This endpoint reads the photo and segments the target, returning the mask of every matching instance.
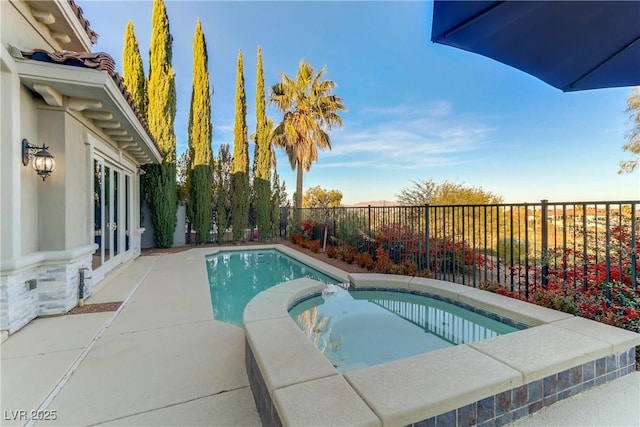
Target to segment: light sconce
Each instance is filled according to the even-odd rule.
[[[54,156],[48,152],[48,148],[44,144],[40,147],[30,144],[26,139],[22,139],[22,161],[23,165],[28,166],[29,160],[33,158],[33,166],[37,174],[44,180],[51,175],[51,173],[55,167]]]

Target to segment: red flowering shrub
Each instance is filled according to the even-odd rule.
[[[429,239],[430,245],[429,267],[433,271],[448,273],[464,273],[470,265],[478,268],[484,266],[486,261],[480,254],[468,245],[463,242],[455,242],[451,239]]]
[[[314,232],[315,227],[310,220],[305,220],[300,223],[301,232],[304,238],[307,239],[311,239]]]
[[[577,314],[578,310],[575,302],[572,297],[563,292],[558,292],[556,289],[550,290],[541,289],[533,294],[532,300],[535,304],[571,314]]]
[[[326,255],[330,258],[337,258],[338,254],[338,249],[334,246],[327,246],[325,251]]]
[[[574,296],[578,310],[577,314],[581,316],[630,330],[636,332],[640,332],[640,297],[633,294],[633,289],[625,283],[613,281],[609,282],[605,282],[592,286],[585,292],[576,292]]]
[[[291,242],[297,245],[302,245],[302,243],[305,239],[304,238],[301,234],[297,233],[292,233],[291,236]]]
[[[395,264],[391,261],[386,251],[382,249],[378,249],[377,253],[377,257],[375,263],[375,270],[380,273],[387,274],[391,273],[394,268]]]
[[[408,225],[397,224],[389,224],[379,227],[376,232],[375,241],[379,248],[383,249],[394,263],[400,263],[409,254],[413,253],[421,240]]]
[[[415,233],[411,227],[401,224],[389,224],[377,228],[375,238],[378,248],[384,250],[392,262],[399,264],[408,263],[409,271],[413,272],[413,265],[415,265],[415,272],[426,270],[444,273],[465,273],[472,267],[478,268],[484,266],[486,261],[480,254],[464,242],[455,242],[451,239],[429,239],[429,260],[426,259],[427,250],[424,234]],[[407,270],[401,266],[400,271]]]
[[[587,279],[587,291],[582,287],[571,287],[564,283],[555,273],[549,275],[549,285],[545,288],[538,284],[530,290],[528,299],[524,288],[513,292],[498,283],[483,283],[480,288],[511,297],[520,299],[543,306],[594,320],[640,333],[640,296],[634,296],[633,288],[628,284],[615,281],[602,281],[598,283],[592,278]]]
[[[372,270],[374,267],[374,263],[373,259],[369,253],[367,252],[361,252],[355,256],[355,261],[357,265],[363,268],[367,268],[368,270]]]
[[[316,240],[308,240],[307,242],[307,246],[312,252],[316,253],[320,251],[322,244],[320,240],[318,239]]]
[[[347,244],[340,246],[341,253],[342,255],[342,259],[349,264],[353,263],[357,252],[355,248]]]
[[[400,274],[402,274],[412,276],[416,276],[418,272],[418,268],[415,262],[409,258],[405,258],[401,264],[400,263],[400,268],[402,269]]]
[[[512,292],[499,284],[483,284],[489,290],[626,329],[640,333],[640,298],[636,282],[634,290],[633,268],[636,268],[635,277],[640,277],[640,235],[631,240],[631,223],[626,223],[620,226],[613,226],[610,230],[611,239],[607,245],[606,240],[596,238],[586,241],[585,247],[569,248],[548,251],[543,257],[547,264],[546,284],[542,282],[543,274],[542,267],[538,264],[526,270],[522,266],[513,268],[509,271],[519,277],[521,283],[529,282],[528,290],[522,285]],[[603,253],[609,254],[608,262]]]

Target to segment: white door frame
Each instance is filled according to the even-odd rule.
[[[132,208],[133,183],[132,178],[133,174],[107,157],[94,152],[93,165],[94,194],[93,201],[94,207],[93,211],[94,241],[99,246],[94,255],[93,268],[93,280],[95,284],[103,279],[106,274],[117,266],[133,256],[132,245],[128,235],[133,221]]]

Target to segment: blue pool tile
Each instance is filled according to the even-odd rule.
[[[489,420],[492,420],[495,416],[495,396],[491,396],[477,402],[477,423],[480,424]]]
[[[543,380],[538,380],[527,385],[528,389],[528,399],[529,403],[533,403],[542,400],[543,396]]]
[[[518,419],[526,416],[529,415],[529,406],[525,406],[515,409],[512,413],[512,417],[514,421]]]
[[[582,373],[583,381],[586,381],[591,380],[596,377],[595,376],[595,361],[591,361],[582,365]]]
[[[458,426],[463,427],[471,427],[476,425],[477,421],[477,405],[474,401],[474,403],[464,406],[458,409]]]
[[[513,389],[512,394],[512,408],[519,408],[526,405],[528,402],[528,385],[524,385]]]
[[[512,409],[511,402],[511,390],[496,394],[496,400],[495,404],[496,418],[508,412]]]
[[[596,377],[600,377],[606,373],[606,362],[605,358],[601,358],[596,360],[595,365],[595,373]]]
[[[510,412],[496,418],[495,421],[495,426],[498,427],[504,426],[510,424],[513,420],[513,416]]]
[[[436,427],[436,417],[432,417],[425,420],[423,420],[413,424],[412,427]]]
[[[560,391],[568,389],[571,385],[571,375],[569,370],[565,370],[560,372],[557,374],[557,390]]]
[[[543,388],[544,396],[545,398],[555,394],[557,391],[557,375],[555,374],[544,378],[543,381]]]
[[[612,355],[608,355],[606,358],[606,370],[607,374],[609,374],[613,372],[618,370],[618,359],[616,355]]]
[[[453,410],[436,416],[436,427],[455,427],[457,424],[457,410]]]
[[[582,383],[582,391],[586,391],[594,387],[595,386],[595,382],[592,378],[592,380],[586,381]]]

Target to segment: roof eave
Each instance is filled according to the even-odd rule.
[[[19,77],[23,84],[41,95],[48,104],[70,109],[81,113],[99,127],[122,149],[137,159],[140,164],[161,162],[162,156],[159,150],[112,77],[107,71],[15,58]]]
[[[83,17],[81,8],[74,3],[66,0],[40,1],[26,0],[31,12],[36,19],[48,28],[51,34],[60,44],[65,50],[80,51],[91,51],[93,46],[97,41],[97,35],[89,26],[89,22]]]

